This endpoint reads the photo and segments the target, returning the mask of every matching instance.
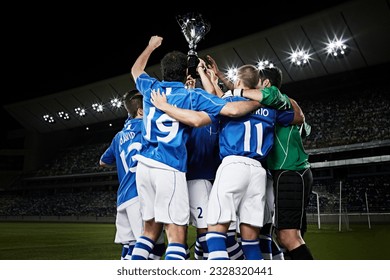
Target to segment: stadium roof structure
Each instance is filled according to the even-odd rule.
[[[198,51],[200,57],[210,54],[217,62],[221,70],[227,69],[232,66],[238,67],[244,64],[255,64],[260,60],[267,59],[282,69],[284,84],[292,83],[360,69],[390,62],[390,16],[388,0],[358,0],[344,3],[340,5],[239,39],[227,42],[212,48]],[[89,109],[94,102],[107,104],[111,98],[120,96],[128,90],[136,87],[129,73],[123,75],[53,94],[4,106],[11,115],[27,129],[41,133],[46,133],[91,125],[123,118],[126,114],[124,109],[113,108],[109,106],[102,112],[90,111],[82,118],[75,114],[74,108],[81,106]],[[349,54],[342,58],[337,59],[325,51],[325,43],[336,38],[343,39],[350,48]],[[298,67],[292,64],[290,60],[291,52],[297,50],[308,50],[310,54],[309,64],[304,67]],[[47,113],[56,116],[59,111],[69,112],[69,120],[57,118],[53,124],[43,121],[42,116]],[[145,70],[156,78],[160,78],[159,65],[152,65]]]

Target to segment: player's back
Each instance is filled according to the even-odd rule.
[[[137,87],[144,96],[144,114],[143,147],[141,153],[142,156],[149,158],[167,165],[183,172],[187,172],[187,154],[186,145],[190,132],[190,127],[177,121],[155,107],[151,102],[151,92],[159,90],[161,93],[165,93],[169,103],[180,108],[201,111],[205,111],[214,116],[218,115],[220,111],[226,102],[217,97],[212,95],[201,89],[195,89],[189,90],[185,88],[183,83],[179,82],[170,82],[160,81],[144,73],[137,80]]]
[[[142,125],[142,119],[138,118],[134,119],[128,119],[125,124],[124,128],[116,134],[107,150],[103,154],[101,158],[102,161],[108,164],[116,164],[119,183],[117,194],[117,204],[118,206],[124,202],[138,195],[136,188],[135,175],[137,163],[133,158],[134,155],[138,154],[141,149]]]
[[[292,120],[293,116],[293,112],[289,111],[278,111],[274,109],[262,107],[243,117],[237,118],[221,118],[220,141],[220,154],[221,158],[231,155],[237,155],[252,158],[260,161],[264,160],[272,148],[274,141],[274,130],[276,122],[280,122],[287,126]],[[228,97],[231,102],[242,100],[240,97]]]
[[[188,159],[187,172],[186,176],[187,180],[204,179],[213,180],[217,169],[220,163],[219,152],[219,122],[215,120],[209,125],[197,128],[193,128],[189,139],[187,143]]]
[[[293,125],[285,127],[280,125],[276,125],[275,133],[276,141],[277,140],[267,159],[267,163],[270,170],[302,170],[310,167],[310,164],[308,160],[309,157],[304,148],[301,136],[301,134],[297,125]]]

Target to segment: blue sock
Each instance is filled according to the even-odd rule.
[[[260,250],[259,241],[258,239],[252,240],[247,240],[241,239],[242,243],[242,247],[245,257],[246,260],[262,260],[263,258]]]
[[[260,234],[259,238],[260,244],[260,250],[265,260],[272,260],[272,237],[268,234]]]
[[[167,249],[166,248],[165,260],[185,260],[187,255],[185,245],[180,243],[169,243]]]
[[[130,241],[130,243],[128,245],[127,254],[125,255],[123,259],[126,260],[130,260],[132,255],[132,254],[136,241]]]
[[[199,243],[199,239],[197,238],[195,243],[194,250],[194,259],[199,260],[203,260],[203,250],[201,244]]]
[[[147,260],[151,251],[153,250],[155,243],[154,241],[144,236],[142,236],[138,238],[133,250],[131,260]]]
[[[236,238],[238,243],[241,244],[241,237],[240,233],[236,233]]]
[[[166,248],[165,243],[156,243],[152,251],[149,255],[148,259],[151,260],[158,260],[162,259],[163,256],[165,252]]]
[[[273,239],[271,244],[272,250],[272,259],[275,260],[284,260],[284,255],[283,250]]]
[[[200,246],[200,250],[202,250],[202,258],[198,258],[200,259],[207,260],[208,258],[209,252],[206,239],[206,234],[208,233],[201,233],[203,234],[199,234],[197,238],[197,244],[198,242]]]
[[[226,243],[227,235],[223,233],[217,232],[208,232],[206,235],[207,246],[209,250],[209,254],[208,259],[211,260],[229,260],[229,257],[227,252]]]
[[[129,244],[124,244],[122,245],[121,260],[124,260],[129,250]]]
[[[233,260],[243,260],[244,258],[244,254],[240,243],[237,242],[236,235],[236,230],[229,230],[227,233],[227,238],[226,245],[228,254],[230,259]]]

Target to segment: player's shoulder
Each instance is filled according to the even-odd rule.
[[[195,88],[188,89],[189,94],[190,93],[199,94],[212,94],[208,92],[204,89],[199,87],[197,87]]]

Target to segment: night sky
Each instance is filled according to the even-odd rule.
[[[3,70],[4,74],[3,85],[2,104],[8,104],[54,93],[128,73],[134,61],[147,44],[151,35],[159,35],[163,37],[163,44],[150,59],[148,66],[157,63],[165,53],[173,50],[188,51],[188,45],[176,20],[176,16],[198,11],[211,25],[211,30],[198,44],[198,50],[209,48],[302,17],[345,2],[331,0],[327,1],[296,1],[299,5],[290,2],[281,9],[281,2],[259,2],[255,5],[249,2],[243,5],[228,6],[221,9],[209,8],[196,2],[170,6],[161,4],[157,6],[149,2],[147,4],[137,3],[145,8],[127,8],[130,3],[122,4],[105,2],[103,6],[96,4],[88,8],[55,2],[55,6],[39,6],[35,3],[23,4],[23,8],[12,4],[6,12],[10,20],[3,24]],[[1,107],[1,116],[8,129],[17,128],[21,126]],[[170,11],[162,13],[163,9]]]

